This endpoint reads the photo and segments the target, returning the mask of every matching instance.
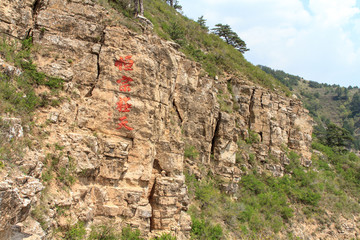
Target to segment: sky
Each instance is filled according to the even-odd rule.
[[[244,54],[245,58],[254,65],[263,65],[311,80],[322,83],[335,84],[342,86],[360,86],[360,0],[196,0],[179,0],[179,4],[183,7],[184,15],[196,21],[201,15],[207,20],[206,25],[212,28],[218,23],[228,24],[247,45],[250,50]]]

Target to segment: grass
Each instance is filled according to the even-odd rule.
[[[31,212],[31,216],[38,222],[39,222],[42,229],[45,230],[49,227],[49,225],[46,219],[47,214],[48,216],[48,211],[49,211],[48,207],[45,205],[39,204],[41,205],[36,206]]]
[[[233,112],[233,107],[231,103],[230,98],[228,95],[224,94],[218,94],[217,96],[217,100],[220,106],[220,110],[224,112],[231,113]]]
[[[0,57],[6,61],[6,63],[20,70],[18,74],[6,72],[0,73],[0,115],[6,114],[21,119],[21,126],[28,126],[28,128],[24,128],[24,138],[15,139],[10,139],[0,138],[0,161],[6,165],[22,157],[22,152],[25,147],[31,147],[31,141],[35,137],[31,136],[32,118],[36,109],[49,105],[58,106],[63,100],[57,95],[62,88],[63,80],[56,78],[47,76],[43,73],[36,70],[36,66],[31,59],[31,55],[34,48],[31,37],[22,41],[12,40],[4,37],[0,39]],[[74,165],[70,160],[66,167],[58,168],[59,161],[61,156],[50,155],[48,158],[50,166],[47,166],[42,175],[43,182],[49,182],[55,177],[61,182],[68,186],[74,183],[76,179],[74,175]],[[37,95],[34,90],[40,86],[44,86],[48,88],[51,96],[43,95]],[[2,133],[9,132],[10,127],[10,123],[0,119],[0,129]],[[55,145],[55,151],[61,150],[63,146]],[[30,128],[30,131],[25,130]]]
[[[233,74],[235,76],[244,77],[253,82],[273,90],[279,91],[289,96],[291,94],[287,87],[278,80],[247,61],[241,53],[224,41],[217,35],[210,33],[196,22],[188,18],[177,11],[161,0],[154,0],[152,1],[144,1],[145,17],[151,21],[154,27],[153,31],[160,37],[165,40],[172,40],[180,45],[180,50],[189,58],[197,62],[201,63],[203,68],[210,77],[221,76],[224,72]],[[134,28],[133,24],[129,24],[129,20],[133,23],[137,23],[137,19],[133,19],[133,10],[128,7],[128,1],[124,0],[119,1],[105,0],[97,0],[104,6],[113,8],[124,16],[123,20],[126,27],[128,24],[130,29]],[[137,27],[134,31],[138,31]]]
[[[238,238],[256,238],[260,236],[275,236],[279,232],[286,230],[292,219],[300,217],[311,218],[321,222],[335,222],[340,215],[346,216],[359,215],[360,211],[358,204],[360,197],[360,159],[355,155],[350,153],[340,154],[328,147],[314,141],[313,148],[320,151],[322,155],[313,154],[313,169],[306,169],[300,165],[299,156],[293,152],[289,152],[290,165],[286,166],[286,175],[278,178],[252,171],[243,176],[239,182],[239,191],[231,197],[221,192],[221,186],[225,183],[209,175],[197,180],[194,176],[186,174],[186,181],[193,204],[190,208],[193,224],[191,234],[192,239],[222,239],[231,234]],[[290,96],[289,90],[277,80],[246,60],[243,55],[214,34],[210,34],[194,21],[180,14],[160,0],[145,1],[145,15],[154,25],[154,32],[166,40],[172,40],[180,45],[180,49],[189,58],[202,64],[209,77],[221,76],[225,72],[241,78],[245,77],[251,81],[273,90],[279,90]],[[36,65],[31,61],[32,38],[21,41],[9,41],[4,38],[0,42],[0,56],[23,72],[20,76],[0,73],[0,112],[18,115],[22,117],[29,116],[38,108],[48,104],[59,106],[58,100],[50,101],[45,97],[39,96],[33,90],[38,86],[45,86],[54,94],[62,88],[62,80],[50,77],[36,70]],[[63,146],[55,145],[54,154],[49,155],[46,161],[46,169],[42,175],[43,181],[48,182],[55,179],[65,185],[70,187],[76,180],[74,172],[75,166],[71,158],[67,156],[65,164],[61,164]],[[92,229],[92,239],[114,239],[141,240],[141,233],[128,227],[123,229],[120,234],[108,226],[97,226]],[[101,1],[128,18],[122,23],[135,31],[141,32],[132,16],[132,10],[122,3],[126,1]],[[14,153],[23,148],[25,143],[13,146],[13,142],[0,140],[0,169],[15,157]],[[64,239],[82,239],[84,235],[84,224],[80,222],[67,229],[64,233]],[[32,216],[41,223],[43,228],[47,228],[44,218],[47,214],[47,209],[40,205],[32,211]],[[195,160],[200,155],[195,146],[185,146],[184,157]],[[222,111],[232,112],[236,106],[231,107],[226,101],[230,96],[217,95]],[[252,144],[259,141],[257,134],[250,131],[245,143]],[[255,166],[255,154],[249,153],[249,163]],[[236,164],[240,165],[244,160],[238,152]],[[331,211],[332,219],[328,219],[324,214],[325,210]],[[5,122],[0,121],[0,127],[5,130],[8,126]],[[168,235],[164,235],[157,239],[173,239]],[[232,86],[228,85],[228,92],[232,95]],[[296,210],[302,216],[293,216]],[[72,64],[72,58],[67,61]]]
[[[120,234],[116,231],[115,227],[110,224],[102,224],[100,225],[93,225],[91,228],[91,230],[88,240],[115,240],[120,239]]]
[[[329,222],[337,222],[340,216],[349,217],[360,214],[360,208],[357,203],[360,198],[360,160],[354,153],[339,154],[328,147],[314,142],[313,148],[324,153],[323,157],[313,154],[314,169],[305,168],[301,166],[299,156],[294,152],[288,151],[288,156],[290,163],[286,168],[284,177],[274,177],[269,174],[260,174],[253,170],[242,177],[238,184],[240,189],[232,198],[221,192],[221,186],[225,183],[209,175],[199,181],[192,175],[186,174],[186,181],[193,204],[189,211],[194,221],[198,224],[213,225],[219,224],[223,230],[224,235],[229,234],[237,238],[256,239],[262,236],[271,236],[276,238],[277,233],[287,231],[289,224],[300,219],[314,219],[320,223]],[[325,214],[325,209],[329,214]]]
[[[247,144],[251,144],[258,143],[260,141],[259,136],[257,133],[252,130],[248,129],[248,136],[245,140],[245,141]]]
[[[69,155],[64,155],[63,151],[64,147],[56,143],[52,148],[52,153],[48,153],[45,159],[44,164],[45,169],[43,171],[42,178],[43,182],[47,184],[51,182],[51,181],[55,179],[60,183],[67,187],[71,187],[75,183],[77,179],[77,175],[75,171],[76,169],[76,165],[73,159]]]
[[[191,145],[186,145],[184,151],[184,157],[192,160],[198,159],[197,158],[199,155],[199,153],[195,147]]]
[[[31,37],[21,41],[15,40],[11,40],[4,36],[0,36],[0,58],[4,60],[10,67],[5,67],[7,70],[14,66],[13,71],[6,70],[0,73],[0,115],[4,114],[21,119],[21,126],[29,126],[30,131],[32,117],[35,110],[48,104],[47,99],[35,93],[35,88],[41,85],[46,87],[50,90],[53,97],[57,98],[57,93],[62,87],[62,80],[57,78],[49,77],[44,74],[36,70],[36,65],[32,62],[31,55],[33,48]],[[23,147],[29,146],[30,139],[28,134],[25,130],[25,137],[14,141],[9,141],[3,138],[0,141],[0,159],[5,162],[10,162],[21,156]],[[6,127],[4,121],[0,120],[1,130],[6,132],[10,126]]]
[[[63,239],[68,240],[80,240],[84,239],[85,234],[86,236],[86,231],[85,226],[83,222],[80,221],[75,224],[70,226],[69,225],[67,231],[65,231]]]

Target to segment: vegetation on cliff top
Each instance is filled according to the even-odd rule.
[[[270,89],[276,89],[289,94],[289,90],[282,84],[278,80],[267,74],[257,67],[248,62],[244,57],[242,53],[213,33],[209,33],[207,28],[195,21],[184,16],[160,0],[145,1],[145,15],[154,25],[154,31],[161,37],[167,40],[173,40],[181,46],[180,50],[184,52],[188,57],[202,64],[202,66],[210,76],[215,77],[216,75],[221,76],[224,72],[242,76],[246,76],[249,80],[264,86]]]
[[[220,76],[226,73],[241,77],[245,77],[249,80],[270,89],[278,91],[290,95],[288,88],[275,78],[248,62],[244,57],[242,53],[248,50],[245,43],[232,31],[229,33],[231,37],[228,43],[219,36],[214,33],[209,33],[204,20],[200,23],[190,19],[180,13],[173,7],[167,4],[162,0],[154,0],[150,1],[144,1],[144,16],[151,21],[154,27],[154,32],[163,39],[174,41],[180,45],[180,51],[186,54],[189,58],[202,64],[203,68],[210,77]],[[107,0],[111,6],[121,12],[126,16],[132,18],[133,14],[133,8],[128,8],[130,2],[127,0]],[[137,29],[134,24],[132,28]],[[99,0],[101,3],[105,0]]]

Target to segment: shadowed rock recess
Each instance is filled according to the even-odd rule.
[[[122,26],[111,23],[111,14],[104,8],[90,0],[1,0],[0,5],[0,31],[8,37],[20,39],[32,36],[34,45],[37,49],[32,55],[39,71],[64,80],[63,100],[58,107],[45,107],[35,112],[34,121],[36,126],[46,123],[44,129],[46,133],[43,146],[26,152],[22,164],[31,164],[39,173],[23,179],[14,180],[14,176],[0,176],[0,235],[10,234],[10,228],[17,224],[21,231],[37,237],[49,236],[54,229],[79,221],[90,225],[111,220],[113,225],[138,227],[145,236],[155,231],[172,231],[180,239],[188,239],[192,221],[187,213],[189,202],[184,173],[185,168],[201,177],[202,173],[197,165],[202,165],[223,179],[225,188],[230,193],[235,191],[242,173],[241,167],[236,161],[236,154],[240,149],[239,141],[249,138],[250,133],[258,137],[251,146],[261,170],[269,170],[276,176],[282,176],[284,164],[290,164],[283,148],[288,148],[300,154],[303,165],[310,166],[312,121],[298,99],[287,97],[255,85],[244,78],[225,75],[216,81],[202,73],[200,64],[187,59],[172,42],[164,41],[150,32],[136,33]],[[47,152],[52,152],[46,147],[55,144],[62,145],[58,166],[74,166],[75,183],[66,189],[51,182],[41,204],[46,205],[48,214],[44,219],[45,231],[30,216],[30,206],[35,209],[40,203],[39,193],[44,187],[40,184],[42,160]],[[117,59],[131,55],[134,62],[133,71],[121,71],[113,64]],[[133,78],[129,92],[120,92],[117,80],[125,76]],[[120,97],[129,97],[130,112],[119,112],[116,108]],[[184,151],[187,146],[194,146],[200,154],[197,159],[184,159]],[[222,110],[217,95],[229,95],[225,103],[232,111]],[[124,127],[118,129],[119,118],[127,116],[128,126],[134,129],[130,131]],[[277,163],[268,161],[270,155],[282,160]],[[59,214],[58,208],[66,209],[66,214]],[[248,159],[249,155],[244,151],[243,158]]]

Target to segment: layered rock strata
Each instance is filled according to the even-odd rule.
[[[68,191],[52,183],[45,202],[49,209],[49,216],[46,220],[47,232],[58,227],[63,227],[69,222],[84,221],[87,225],[109,219],[119,226],[130,225],[141,229],[144,234],[164,230],[176,232],[179,239],[187,238],[192,223],[186,212],[189,204],[184,174],[185,164],[192,171],[197,170],[200,178],[202,174],[194,166],[201,164],[228,181],[233,186],[231,191],[236,191],[236,183],[241,176],[240,166],[236,161],[236,153],[240,151],[238,141],[246,139],[251,131],[261,138],[252,147],[257,161],[262,163],[276,175],[282,175],[282,164],[266,162],[270,155],[287,162],[283,147],[287,146],[301,154],[303,163],[310,164],[311,120],[297,99],[289,98],[257,86],[240,77],[222,77],[217,82],[206,76],[200,65],[189,60],[177,50],[176,44],[162,40],[150,32],[136,33],[115,22],[108,10],[89,0],[40,0],[14,1],[4,0],[0,6],[0,31],[16,38],[23,38],[29,35],[33,36],[33,43],[39,50],[33,55],[38,69],[50,76],[58,77],[64,80],[63,99],[59,107],[47,107],[37,112],[35,122],[46,134],[46,144],[39,151],[44,153],[52,151],[50,146],[56,145],[61,146],[58,166],[72,171],[77,180]],[[133,71],[125,71],[115,66],[115,61],[128,56],[134,61]],[[184,148],[194,146],[200,154],[198,159],[184,161]],[[233,110],[224,112],[218,100],[219,91],[230,96],[226,103]],[[125,76],[133,79],[127,91],[121,91],[118,80]],[[119,100],[127,98],[127,112],[119,111]],[[56,212],[60,208],[67,209],[66,217]],[[232,85],[232,94],[227,88],[228,83]],[[122,123],[120,119],[125,116],[127,123]],[[48,90],[38,89],[42,94]],[[14,224],[22,219],[8,222]]]

